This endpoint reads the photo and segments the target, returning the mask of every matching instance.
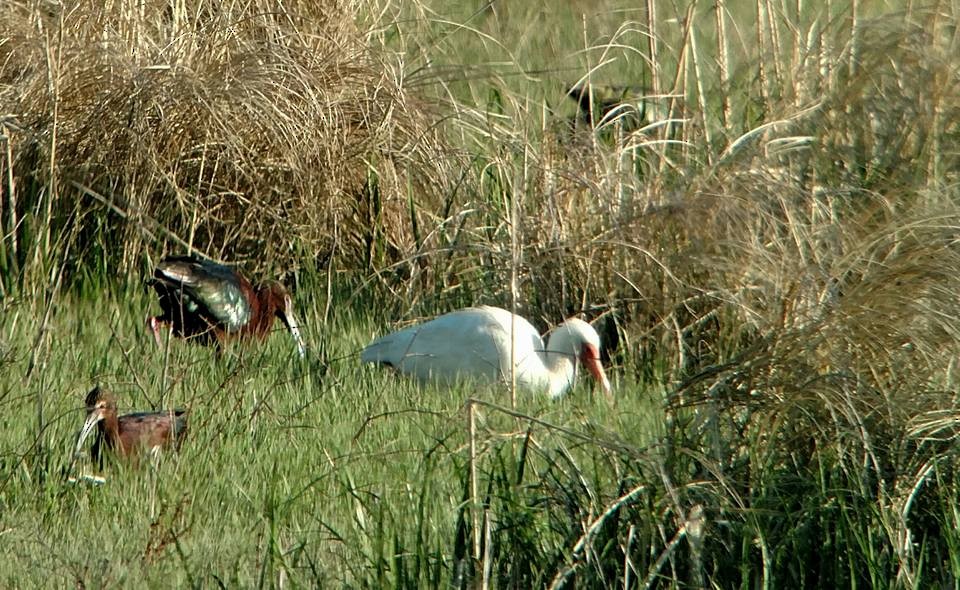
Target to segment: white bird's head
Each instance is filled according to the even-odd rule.
[[[606,375],[600,359],[600,337],[594,328],[587,322],[576,318],[570,318],[556,328],[549,340],[548,349],[553,352],[558,352],[570,355],[575,359],[575,365],[582,365],[597,382],[608,399],[612,399],[611,394],[611,385]]]

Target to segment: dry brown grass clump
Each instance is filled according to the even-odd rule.
[[[10,261],[23,264],[63,250],[72,241],[72,258],[130,270],[163,250],[193,250],[258,269],[264,266],[292,267],[305,260],[340,257],[348,261],[364,260],[375,240],[387,251],[410,247],[409,196],[428,206],[441,190],[447,158],[430,126],[432,115],[405,90],[402,69],[372,51],[355,23],[355,2],[316,2],[223,4],[201,0],[187,3],[59,3],[5,2],[0,34],[0,106],[5,139],[3,159],[6,245]]]

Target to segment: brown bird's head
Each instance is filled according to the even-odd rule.
[[[100,422],[111,415],[116,416],[116,403],[112,395],[106,390],[96,385],[87,395],[85,402],[87,417],[81,430],[78,436],[76,448],[79,451],[87,437]]]
[[[105,407],[108,405],[115,407],[115,401],[111,393],[105,389],[98,386],[96,386],[87,394],[85,403],[88,413],[93,411],[97,407]]]

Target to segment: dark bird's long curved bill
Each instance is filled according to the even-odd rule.
[[[298,324],[293,314],[293,309],[292,299],[287,296],[285,303],[284,320],[288,329],[296,344],[299,357],[305,359],[306,351],[306,347]]]

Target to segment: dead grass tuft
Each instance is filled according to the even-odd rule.
[[[84,221],[77,257],[103,258],[110,265],[130,270],[163,250],[194,249],[212,257],[242,262],[256,271],[264,267],[293,268],[305,261],[337,257],[351,262],[366,259],[375,237],[396,250],[408,251],[412,242],[409,197],[426,207],[442,193],[448,157],[431,125],[432,113],[405,90],[402,67],[373,52],[355,23],[355,4],[347,2],[246,3],[242,8],[201,1],[187,4],[7,4],[18,15],[0,24],[0,104],[11,144],[17,206],[5,222],[8,232],[27,217],[35,228],[55,236],[70,224],[70,211],[94,217]]]

